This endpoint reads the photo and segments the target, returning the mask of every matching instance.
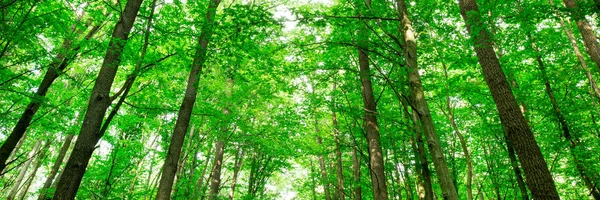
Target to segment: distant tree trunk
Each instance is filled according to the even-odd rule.
[[[221,1],[219,0],[211,0],[208,7],[205,20],[202,28],[202,32],[198,40],[198,46],[192,63],[190,75],[189,75],[184,98],[181,104],[173,133],[166,158],[156,199],[159,200],[165,200],[170,199],[171,191],[177,169],[177,165],[179,160],[186,133],[188,129],[191,115],[196,99],[200,73],[201,72],[205,62],[207,53],[207,46],[213,32],[214,20],[217,8]]]
[[[341,140],[339,131],[338,130],[338,124],[336,115],[335,111],[332,111],[332,120],[334,131],[335,144],[336,170],[337,182],[336,193],[339,199],[341,200],[345,200],[344,186],[343,171],[342,154],[340,140]],[[334,85],[334,89],[335,91],[335,87]]]
[[[357,200],[361,200],[362,198],[362,194],[360,182],[361,171],[360,168],[360,162],[359,158],[357,154],[357,150],[353,148],[352,153],[353,172],[354,188],[353,190],[354,194],[354,199]]]
[[[512,168],[516,178],[519,189],[521,193],[521,196],[523,200],[528,200],[529,198],[527,189],[519,167],[518,161],[516,157],[512,143],[509,139],[507,131],[503,131],[509,157],[511,164],[511,168]]]
[[[409,175],[408,170],[408,165],[405,163],[410,161],[406,161],[401,163],[403,168],[402,172],[404,180],[404,185],[407,192],[407,199],[412,200],[414,199],[412,182]],[[403,151],[401,152],[407,152],[405,146],[407,145],[403,145],[401,150]],[[397,160],[397,155],[395,151],[394,154]],[[399,161],[395,162],[398,163],[398,162]],[[408,158],[407,160],[409,160]]]
[[[238,177],[243,163],[244,155],[245,152],[240,148],[242,147],[238,147],[235,157],[234,162],[234,173],[233,175],[231,187],[231,191],[229,195],[229,199],[232,200],[233,200],[235,193],[235,191],[237,184]]]
[[[330,188],[329,187],[328,176],[323,155],[319,155],[318,157],[319,163],[321,180],[321,184],[323,185],[325,195],[325,199],[330,200],[331,200]],[[317,143],[321,146],[323,146],[322,139],[321,137],[317,136]],[[317,134],[318,132],[318,128],[315,127],[316,130],[317,128]]]
[[[43,140],[39,139],[36,142],[34,147],[30,152],[27,158],[27,160],[21,167],[21,169],[18,175],[13,184],[13,186],[9,193],[7,197],[7,200],[13,200],[21,187],[21,183],[26,174],[26,173],[29,168],[29,166],[34,159],[35,159],[36,155],[39,151],[42,141]]]
[[[492,45],[491,39],[480,20],[479,11],[475,0],[459,0],[460,12],[467,26],[467,28],[474,42],[474,48],[483,70],[484,77],[489,87],[496,105],[502,123],[508,133],[510,141],[512,142],[525,173],[527,184],[531,191],[534,199],[559,199],[558,193],[555,187],[554,183],[543,156],[523,115],[519,109],[519,107],[503,72]]]
[[[37,172],[41,166],[46,157],[46,155],[47,151],[41,150],[38,153],[37,157],[33,164],[33,169],[26,181],[20,190],[21,191],[17,199],[22,200],[24,200],[32,183],[35,179]],[[44,149],[49,149],[47,148],[51,143],[50,139],[43,148]]]
[[[48,188],[49,189],[53,182],[63,162],[63,161],[73,139],[74,135],[70,134],[68,134],[65,138],[63,144],[60,149],[56,160],[45,182],[44,183],[39,196],[37,200],[45,200],[46,198]]]
[[[218,138],[216,145],[215,157],[214,161],[213,168],[211,175],[211,181],[209,193],[208,195],[210,200],[218,199],[217,198],[220,187],[221,179],[221,172],[223,159],[224,149],[224,144],[223,140],[219,139]]]
[[[554,93],[550,84],[550,80],[547,74],[546,67],[543,61],[540,53],[537,47],[534,39],[530,32],[526,32],[527,39],[529,40],[532,49],[535,53],[535,59],[537,63],[542,76],[542,80],[544,81],[545,91],[549,98],[553,109],[553,113],[555,116],[560,126],[563,133],[563,137],[570,143],[569,148],[571,154],[573,158],[573,161],[584,182],[590,193],[596,200],[600,200],[600,193],[591,179],[586,175],[585,168],[581,162],[578,158],[575,151],[579,141],[571,136],[570,127],[565,118],[561,110],[555,97]]]
[[[415,135],[411,139],[411,145],[415,154],[415,165],[421,179],[419,182],[421,190],[419,193],[419,199],[432,200],[434,199],[431,178],[431,173],[429,169],[421,130],[420,125],[418,121],[418,114],[413,110],[412,114],[408,112],[408,106],[406,102],[402,101],[402,105],[404,109],[405,115],[408,119],[409,118],[413,125],[411,128]]]
[[[49,64],[48,69],[36,91],[34,99],[29,103],[10,134],[0,148],[0,171],[3,171],[6,166],[9,155],[18,148],[15,148],[17,143],[24,135],[34,116],[40,107],[43,99],[46,95],[50,87],[53,83],[63,72],[68,66],[74,58],[81,46],[72,47],[73,42],[71,38],[65,38],[60,48],[59,52],[51,63]],[[92,28],[85,37],[85,41],[91,39],[95,33],[99,30],[100,26],[99,25]],[[80,35],[87,27],[82,30],[77,30],[75,36]],[[76,26],[74,24],[71,31],[76,32]]]
[[[369,34],[367,27],[364,27],[359,30],[357,43],[358,51],[360,73],[360,79],[362,87],[362,93],[364,109],[364,128],[366,131],[366,138],[368,142],[370,174],[373,193],[373,198],[376,200],[383,200],[388,199],[388,194],[386,182],[383,157],[382,148],[380,142],[380,137],[379,128],[377,120],[377,107],[373,92],[368,52]],[[370,10],[371,4],[371,0],[365,0],[366,5]]]
[[[576,21],[577,26],[580,31],[582,38],[584,42],[584,46],[586,47],[587,52],[591,58],[596,64],[600,70],[600,46],[598,43],[597,38],[593,29],[589,23],[585,18],[585,14],[580,11],[576,2],[579,2],[579,0],[563,0],[565,6],[571,13],[572,18]]]
[[[414,105],[413,111],[417,113],[420,120],[423,131],[427,140],[428,146],[432,155],[434,165],[442,191],[444,199],[454,200],[458,200],[458,195],[450,173],[444,157],[443,151],[440,146],[439,141],[425,96],[423,90],[419,73],[419,69],[417,65],[417,58],[416,41],[409,16],[407,12],[407,7],[404,0],[396,0],[397,7],[401,20],[402,32],[404,45],[403,49],[406,62],[408,76],[412,100]]]
[[[74,199],[90,159],[97,143],[102,136],[99,133],[103,120],[104,116],[114,97],[110,96],[111,87],[121,61],[121,56],[124,50],[124,47],[134,23],[143,0],[129,0],[119,20],[115,26],[113,32],[104,60],[91,94],[88,104],[87,110],[80,133],[77,139],[72,153],[67,163],[61,179],[60,178],[54,198],[55,200],[70,199]]]
[[[316,174],[312,158],[311,160],[310,158],[311,176],[310,175],[311,181],[311,189],[313,200],[317,200],[316,190],[316,186],[317,186],[315,178],[312,174]]]
[[[473,200],[472,182],[474,174],[472,161],[468,147],[467,141],[458,127],[455,120],[453,108],[451,104],[450,96],[448,94],[446,97],[446,111],[442,110],[446,116],[450,123],[450,124],[459,140],[467,165],[467,177],[466,184],[467,200]],[[442,63],[444,70],[444,75],[446,79],[446,90],[450,90],[449,80],[446,63]]]
[[[198,185],[200,192],[201,198],[203,199],[206,197],[204,196],[206,193],[206,181],[204,181],[204,178],[210,163],[211,159],[211,154],[213,150],[212,141],[211,141],[209,145],[208,144],[209,148],[208,151],[203,155],[207,155],[207,157],[204,163],[202,172],[198,181]],[[210,176],[206,179],[210,180]],[[211,170],[210,174],[212,174],[212,167]]]
[[[593,77],[583,55],[571,30],[565,21],[560,15],[557,11],[553,12],[558,16],[560,20],[559,21],[561,26],[563,30],[567,36],[576,56],[583,70],[590,85],[592,92],[593,96],[598,99],[600,99],[600,90],[597,85],[597,83]],[[549,0],[550,6],[554,6],[553,0]]]

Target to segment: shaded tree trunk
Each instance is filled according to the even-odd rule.
[[[243,163],[244,155],[245,152],[240,148],[242,147],[238,147],[235,157],[234,162],[234,172],[231,187],[231,191],[229,195],[229,199],[232,200],[233,200],[235,193],[235,191],[237,184],[238,177]]]
[[[528,192],[521,173],[519,166],[512,143],[509,139],[507,131],[503,131],[509,157],[511,165],[511,167],[515,175],[519,189],[521,193],[521,196],[523,200],[528,200],[529,198]]]
[[[217,198],[220,187],[221,181],[221,171],[223,162],[224,146],[224,142],[220,139],[218,139],[216,145],[215,157],[214,161],[213,168],[211,175],[210,188],[209,193],[208,195],[210,200],[218,199]]]
[[[124,47],[134,23],[143,0],[129,0],[119,20],[115,26],[112,35],[104,60],[91,94],[88,104],[86,114],[83,121],[83,124],[73,150],[60,180],[59,181],[54,199],[58,200],[65,199],[74,199],[90,159],[97,143],[102,136],[99,132],[103,121],[104,116],[114,97],[110,96],[111,87],[121,61],[121,55],[124,51]]]
[[[59,151],[59,153],[55,162],[54,163],[52,168],[42,187],[38,200],[44,200],[47,194],[47,191],[50,187],[54,181],[54,179],[56,176],[62,164],[66,154],[71,144],[74,135],[70,134],[65,137],[65,138],[63,143]]]
[[[332,111],[332,121],[334,130],[335,146],[336,170],[337,182],[336,193],[338,197],[341,200],[345,200],[344,185],[343,173],[342,154],[340,142],[341,138],[340,139],[340,134],[338,130],[338,124],[336,115],[335,111]],[[335,89],[335,84],[334,86],[334,91]]]
[[[358,36],[358,52],[360,75],[360,79],[362,87],[361,94],[362,94],[364,109],[364,128],[366,131],[366,138],[368,143],[369,159],[370,174],[373,193],[373,198],[376,200],[384,200],[388,198],[388,194],[385,175],[383,156],[380,140],[379,126],[377,120],[377,114],[376,102],[373,93],[371,78],[371,72],[368,53],[368,48],[369,34],[366,26],[359,30]],[[371,0],[365,0],[366,7],[370,8],[371,4]]]
[[[509,138],[515,148],[517,154],[525,172],[527,184],[531,191],[534,199],[559,199],[558,193],[551,175],[538,145],[521,111],[513,94],[493,48],[491,40],[480,19],[479,9],[475,0],[459,0],[460,12],[467,26],[468,31],[474,42],[474,48],[483,70],[484,77],[490,89],[502,122],[503,126],[508,133]]]
[[[44,75],[42,80],[36,91],[34,98],[36,99],[31,100],[22,114],[9,136],[0,148],[0,171],[3,171],[6,166],[7,159],[8,159],[12,152],[18,149],[16,145],[24,135],[27,129],[31,123],[36,113],[40,107],[43,99],[46,95],[50,87],[53,83],[64,71],[76,56],[81,46],[72,47],[73,40],[70,38],[65,38],[60,48],[59,52],[50,64],[49,63],[48,69]],[[96,32],[102,27],[98,25],[92,28],[87,34],[84,39],[87,40],[91,39]],[[83,29],[78,31],[73,35],[77,36],[81,34],[87,27],[87,26]],[[76,26],[74,24],[71,31],[76,32]]]
[[[434,165],[442,191],[443,197],[445,199],[455,200],[459,198],[449,170],[444,157],[443,151],[439,143],[439,139],[434,127],[430,111],[426,100],[424,94],[417,64],[417,58],[416,41],[407,9],[404,0],[396,0],[396,4],[400,17],[404,45],[403,50],[406,63],[410,89],[414,112],[418,114],[418,117],[421,123],[421,127],[426,137],[428,146],[433,158]]]
[[[357,150],[353,148],[352,153],[353,172],[354,188],[353,190],[354,194],[354,199],[357,200],[361,200],[362,198],[362,194],[360,182],[361,171],[360,168],[360,162],[359,158],[357,154]]]
[[[209,4],[206,15],[206,19],[203,25],[201,34],[198,40],[198,46],[192,63],[191,70],[187,83],[185,94],[179,110],[177,119],[166,158],[156,199],[159,200],[165,200],[170,199],[170,195],[174,180],[178,162],[180,158],[181,151],[184,141],[186,133],[188,129],[191,115],[196,99],[200,73],[204,65],[206,59],[208,43],[213,32],[214,20],[217,8],[221,1],[219,0],[212,0]]]
[[[36,155],[39,151],[42,141],[41,139],[38,139],[35,144],[35,145],[28,155],[27,160],[21,167],[21,169],[18,175],[13,184],[13,186],[9,193],[7,197],[7,200],[14,200],[18,192],[21,187],[21,183],[26,174],[27,171],[33,159],[34,160],[36,156]]]
[[[600,70],[600,46],[598,43],[597,38],[595,34],[593,29],[589,23],[585,18],[585,14],[580,11],[577,4],[578,0],[563,0],[565,6],[571,13],[572,18],[576,21],[577,26],[580,31],[584,44],[588,54],[591,58],[596,64]]]

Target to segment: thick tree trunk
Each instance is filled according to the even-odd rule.
[[[97,79],[93,88],[91,96],[89,100],[87,110],[80,133],[77,139],[72,153],[67,163],[61,179],[59,181],[54,199],[58,200],[65,199],[74,199],[90,159],[97,143],[102,136],[99,132],[103,121],[104,116],[113,99],[110,95],[110,90],[121,61],[121,55],[124,51],[124,47],[134,23],[143,0],[129,0],[127,3],[123,12],[113,31],[110,43]]]
[[[21,187],[21,183],[26,174],[26,173],[29,168],[29,166],[34,159],[35,159],[36,155],[39,151],[42,141],[43,140],[39,139],[36,142],[34,147],[30,152],[27,158],[27,160],[21,167],[21,169],[18,175],[13,184],[13,186],[9,193],[7,197],[7,200],[14,200],[18,192]]]
[[[54,181],[54,179],[56,176],[63,162],[63,161],[73,139],[74,135],[70,134],[65,137],[63,144],[60,149],[56,160],[45,182],[44,183],[39,196],[37,200],[45,200],[46,194],[47,196],[47,191],[50,187]]]
[[[475,0],[459,0],[460,13],[467,25],[467,28],[474,42],[474,48],[483,70],[484,77],[489,87],[498,110],[503,126],[508,133],[509,138],[515,148],[517,154],[525,172],[527,184],[531,191],[534,199],[559,199],[558,193],[551,175],[538,145],[521,111],[513,94],[493,48],[491,40],[480,19],[478,6]]]
[[[354,194],[354,199],[357,200],[361,200],[362,198],[362,194],[360,182],[361,171],[360,168],[360,160],[357,154],[357,150],[353,148],[352,153],[353,172],[354,188],[353,190]]]
[[[368,50],[369,33],[367,27],[362,27],[358,34],[358,50],[360,77],[362,88],[361,93],[362,93],[364,109],[364,127],[368,144],[369,158],[370,174],[373,193],[373,198],[376,200],[383,200],[388,199],[388,194],[386,182],[383,157],[382,148],[380,144],[380,137],[379,128],[377,120],[377,114],[376,102],[373,93],[371,78],[371,73],[369,61]],[[371,0],[366,0],[365,2],[366,6],[370,8],[371,4]]]
[[[415,110],[420,120],[423,131],[427,140],[428,146],[432,155],[435,169],[438,176],[439,182],[442,189],[443,198],[446,199],[455,200],[459,198],[449,170],[444,157],[443,151],[440,146],[438,137],[436,133],[428,105],[424,95],[418,68],[417,63],[417,58],[416,41],[407,9],[404,0],[396,0],[397,7],[401,20],[400,20],[402,28],[404,47],[403,49],[406,62],[411,95]]]
[[[212,200],[217,199],[219,190],[220,189],[221,179],[221,171],[223,162],[224,146],[224,142],[220,139],[218,139],[216,145],[215,157],[214,161],[213,168],[211,175],[210,188],[208,196],[210,200]]]
[[[159,200],[165,200],[170,199],[170,195],[177,169],[177,165],[179,160],[186,133],[189,127],[190,118],[196,100],[199,78],[201,72],[205,62],[207,53],[207,47],[211,36],[213,32],[214,20],[217,8],[221,1],[219,0],[212,0],[209,4],[206,16],[206,19],[203,25],[201,34],[198,41],[198,47],[193,60],[190,73],[187,84],[184,98],[181,104],[167,155],[164,166],[156,199]]]

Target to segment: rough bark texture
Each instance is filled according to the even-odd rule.
[[[196,100],[199,77],[206,59],[207,47],[212,34],[213,23],[217,8],[221,1],[219,0],[212,0],[209,4],[204,25],[203,25],[201,34],[198,41],[198,46],[192,63],[191,70],[187,83],[185,94],[179,110],[178,116],[172,136],[168,152],[164,164],[156,199],[161,200],[165,200],[170,199],[170,195],[177,169],[177,165],[179,160],[186,133],[189,127],[190,117]]]
[[[596,64],[600,70],[600,46],[598,43],[597,38],[595,34],[593,29],[589,23],[585,18],[585,14],[580,11],[577,4],[579,0],[563,0],[565,6],[571,13],[572,18],[576,21],[577,26],[580,31],[587,52],[591,58]]]
[[[92,91],[88,104],[87,111],[83,121],[83,124],[73,150],[71,154],[61,178],[59,181],[54,199],[74,199],[90,159],[97,143],[102,136],[99,132],[107,109],[111,103],[110,90],[118,69],[121,59],[121,55],[124,51],[124,47],[134,23],[143,0],[129,0],[126,5],[120,18],[114,28],[110,42],[101,68]]]
[[[475,0],[459,0],[460,13],[467,25],[467,28],[474,42],[474,48],[483,70],[484,77],[491,92],[500,116],[501,122],[508,134],[509,138],[515,149],[525,173],[527,185],[532,193],[534,199],[559,199],[558,193],[543,156],[529,126],[520,110],[516,100],[513,94],[493,48],[490,37],[480,21],[479,10]]]
[[[428,146],[433,158],[434,165],[442,191],[443,197],[445,199],[456,200],[458,196],[456,188],[452,181],[452,177],[445,160],[433,122],[424,94],[418,69],[417,62],[417,57],[416,42],[412,28],[412,24],[409,18],[404,0],[396,0],[397,8],[400,15],[404,47],[403,49],[407,67],[407,70],[411,95],[415,110],[421,123],[421,127],[426,137]]]
[[[363,124],[366,131],[366,136],[368,144],[370,174],[374,200],[383,200],[388,198],[388,194],[386,182],[382,149],[380,142],[380,136],[377,118],[376,102],[373,93],[371,78],[371,73],[368,53],[368,31],[366,27],[359,29],[358,38],[358,43],[359,71],[362,88],[361,92],[363,100],[364,110],[364,120]],[[365,0],[366,7],[370,7],[371,3],[371,0]]]
[[[208,196],[208,199],[212,200],[217,199],[219,190],[220,189],[221,179],[221,171],[223,163],[224,146],[224,142],[222,140],[218,140],[216,144],[215,158],[214,161],[212,173],[211,172],[210,188]]]
[[[55,162],[49,174],[44,183],[39,196],[37,200],[44,200],[46,196],[47,190],[49,189],[53,182],[62,164],[66,154],[71,144],[74,135],[70,134],[65,137],[65,138],[63,143],[59,151],[59,153]]]

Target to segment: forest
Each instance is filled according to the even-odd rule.
[[[600,77],[600,0],[205,0],[0,0],[0,199],[14,200],[113,199],[216,199],[397,200],[407,199],[482,200],[548,200],[563,199],[600,200],[600,90],[597,81]]]

